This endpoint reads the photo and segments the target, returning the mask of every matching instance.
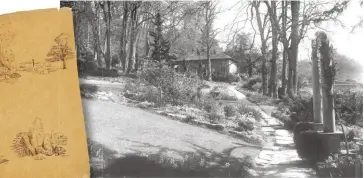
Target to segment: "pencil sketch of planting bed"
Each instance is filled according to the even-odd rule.
[[[37,160],[45,159],[46,156],[63,156],[67,153],[65,147],[67,144],[67,138],[61,133],[45,133],[43,127],[42,120],[36,117],[34,121],[32,126],[29,132],[22,132],[18,133],[13,141],[12,148],[19,157],[32,156]]]
[[[0,155],[0,164],[4,164],[9,162],[10,161],[4,158],[4,157]]]

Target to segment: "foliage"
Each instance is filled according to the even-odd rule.
[[[201,98],[201,99],[198,103],[198,105],[199,107],[207,112],[215,112],[222,111],[221,109],[221,105],[212,98],[208,97],[203,97],[205,98]]]
[[[9,30],[9,31],[4,30],[6,29],[2,29],[2,24],[0,24],[0,81],[5,80],[12,79],[16,79],[20,77],[20,74],[16,72],[16,68],[15,61],[14,62],[15,57],[13,51],[9,48],[8,47],[11,43],[15,37],[15,34]]]
[[[318,166],[319,175],[324,176],[340,177],[353,177],[355,176],[355,172],[359,172],[362,173],[363,161],[363,159],[361,155],[351,156],[335,154],[336,155],[330,156],[323,162],[324,163]],[[361,169],[361,171],[355,171],[355,165],[359,165],[360,166],[356,167]]]
[[[256,75],[252,77],[248,79],[248,80],[243,86],[243,88],[247,88],[246,89],[254,91],[255,89],[255,92],[257,88],[253,88],[254,85],[258,83],[261,83],[262,81],[262,80],[261,76]]]
[[[363,114],[362,116],[363,110],[363,93],[362,89],[353,89],[355,90],[335,91],[335,109],[336,113],[339,117],[341,119],[346,123],[344,124],[352,124],[352,125],[356,124],[360,124],[360,123],[363,118]],[[360,119],[358,123],[357,119]]]
[[[254,117],[252,118],[256,118],[254,119],[259,122],[262,118],[262,114],[257,110],[253,108],[248,106],[249,105],[242,104],[238,106],[238,112],[243,115],[245,114],[249,114],[247,115]]]
[[[160,13],[157,13],[155,17],[155,21],[153,23],[155,26],[155,32],[151,31],[148,33],[154,38],[154,42],[155,43],[151,44],[154,49],[153,48],[152,55],[152,59],[160,62],[164,61],[169,61],[170,59],[171,58],[169,53],[170,47],[169,41],[163,38],[162,33],[162,27],[163,21],[162,21]]]
[[[1,45],[0,47],[0,81],[4,79],[5,80],[11,79],[15,79],[20,77],[20,74],[17,73],[16,70],[14,59],[14,55],[12,51],[13,50],[4,49]]]
[[[246,113],[242,115],[238,116],[239,121],[238,125],[244,129],[246,131],[251,131],[255,129],[256,128],[256,124],[257,124],[255,119],[252,113],[250,112],[251,113]]]
[[[111,61],[111,66],[114,67],[119,64],[120,64],[120,61],[118,56],[114,55],[113,54]]]
[[[73,52],[68,43],[68,37],[66,34],[62,33],[55,38],[54,41],[55,44],[52,46],[50,50],[47,54],[48,58],[46,60],[50,62],[61,61],[63,61],[73,56]]]
[[[213,111],[213,112],[208,113],[208,117],[210,121],[214,123],[221,122],[225,117],[222,113]]]
[[[225,82],[229,83],[238,82],[240,81],[240,76],[236,74],[226,73],[213,73],[212,76],[212,80],[214,81],[221,82]]]
[[[291,119],[289,114],[286,114],[290,112],[289,111],[288,109],[287,112],[286,112],[283,111],[278,109],[279,110],[276,110],[272,111],[271,116],[281,121],[282,123],[283,121],[284,126],[289,129],[293,129],[294,125],[294,124]]]
[[[235,116],[238,114],[237,108],[235,106],[228,104],[229,105],[225,105],[224,108],[224,112],[226,117],[230,117]]]
[[[296,146],[296,148],[298,152],[302,152],[302,149],[305,149],[304,147],[302,148],[301,143],[302,145],[302,140],[299,140],[303,137],[300,137],[301,132],[310,131],[314,130],[314,128],[312,124],[305,122],[298,122],[298,123],[294,125],[293,130],[293,139]]]
[[[158,62],[151,61],[147,61],[141,71],[138,72],[138,76],[141,81],[146,84],[156,87],[160,92],[158,96],[160,97],[161,104],[183,105],[184,104],[193,102],[194,100],[198,98],[198,88],[202,83],[198,78],[188,77],[182,74],[178,73],[171,68],[166,65],[161,64]]]

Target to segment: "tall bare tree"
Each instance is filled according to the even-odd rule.
[[[278,97],[277,96],[276,78],[277,70],[277,66],[278,46],[278,29],[279,29],[277,21],[277,6],[275,1],[271,1],[271,5],[266,1],[265,1],[269,13],[271,25],[272,33],[272,50],[271,69],[270,80],[269,85],[268,96]]]
[[[217,34],[216,30],[213,30],[213,23],[216,18],[216,5],[217,5],[216,1],[206,1],[208,2],[204,2],[203,6],[204,10],[204,16],[205,24],[203,29],[201,29],[202,35],[201,42],[204,47],[206,51],[207,65],[207,79],[212,82],[212,77],[211,62],[210,55],[211,49],[215,41],[214,38],[215,38]]]
[[[127,27],[129,15],[129,2],[127,1],[123,1],[123,15],[122,28],[120,42],[120,62],[125,72],[127,68],[126,65],[126,55],[127,37],[128,39],[127,34],[128,34]]]
[[[251,14],[253,15],[253,9],[255,10],[256,18],[257,23],[261,41],[261,59],[262,63],[261,65],[262,85],[262,91],[265,96],[267,93],[267,71],[266,64],[267,46],[267,41],[269,37],[270,32],[271,32],[270,28],[267,28],[268,27],[269,23],[268,24],[269,18],[267,17],[269,17],[268,13],[264,14],[264,18],[262,21],[260,9],[260,1],[253,1],[252,4]],[[267,29],[267,33],[266,34],[266,29]]]
[[[105,39],[106,37],[105,44],[106,42],[105,59],[106,68],[109,69],[110,69],[111,65],[111,30],[110,32],[111,24],[111,1],[107,1],[105,2],[101,2],[99,3],[103,10],[104,18],[104,20],[106,24]]]
[[[288,94],[292,99],[297,92],[297,59],[298,55],[299,35],[299,17],[300,5],[300,1],[291,1],[291,13],[292,17],[291,34],[291,42],[289,54],[289,58],[288,79],[288,86],[287,90]]]

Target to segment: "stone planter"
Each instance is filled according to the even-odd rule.
[[[319,160],[319,161],[323,161],[324,158],[322,156],[323,154],[321,146],[322,145],[321,140],[317,132],[318,131],[312,131],[307,130],[309,131],[302,131],[301,133],[297,134],[295,138],[294,137],[295,144],[299,157],[300,157],[314,163],[315,162]]]
[[[321,147],[324,154],[325,155],[321,155],[326,158],[325,159],[331,154],[339,153],[341,152],[341,148],[340,144],[341,138],[343,134],[342,132],[326,133],[322,132],[318,132],[318,135],[321,143]]]

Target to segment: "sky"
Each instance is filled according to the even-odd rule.
[[[359,0],[352,0],[347,8],[344,12],[339,18],[347,27],[343,29],[340,25],[334,24],[323,24],[322,27],[330,30],[329,35],[335,48],[337,48],[338,52],[360,62],[364,67],[364,61],[363,56],[364,52],[363,48],[364,32],[363,28],[358,29],[352,33],[350,33],[351,29],[350,27],[352,26],[360,20],[360,17],[363,18],[364,10],[363,8],[359,6]],[[221,1],[220,6],[222,13],[218,14],[214,26],[216,28],[224,29],[227,25],[232,24],[234,19],[237,15],[239,11],[236,9],[241,5],[239,4],[234,7],[236,8],[228,9],[238,3],[238,0],[229,0],[227,1]],[[309,39],[306,39],[301,42],[299,50],[299,60],[303,59],[308,58],[311,44],[309,40],[314,38],[315,29],[308,32]],[[229,28],[221,32],[217,37],[219,41],[223,41],[227,39],[231,28]],[[252,31],[250,27],[249,21],[243,31],[248,33]],[[239,14],[240,19],[244,18],[242,14]],[[222,43],[221,46],[225,48],[225,44]],[[256,41],[260,42],[257,35]]]
[[[330,29],[329,35],[335,48],[341,53],[351,58],[360,62],[364,67],[363,52],[364,52],[363,47],[362,41],[364,40],[364,28],[358,29],[353,33],[350,33],[350,28],[343,28],[337,25],[330,24],[326,26]],[[59,8],[59,0],[34,0],[30,1],[26,0],[14,0],[6,2],[6,6],[0,6],[0,14],[26,10],[38,9],[51,8]],[[231,7],[240,0],[221,0],[220,7],[224,12],[218,14],[217,18],[214,24],[214,27],[223,30],[218,34],[217,39],[221,41],[227,40],[230,29],[223,29],[228,25],[232,23],[234,18],[237,16],[238,12],[236,8],[226,10]],[[349,27],[353,25],[359,21],[359,17],[363,18],[364,9],[359,6],[359,0],[352,0],[347,10],[341,15],[340,19]],[[309,33],[310,39],[306,39],[301,42],[299,53],[299,60],[302,59],[307,58],[310,49],[310,41],[313,37],[315,31],[310,31]],[[246,27],[246,31],[250,31],[252,30]],[[221,42],[221,46],[223,47],[226,45]],[[257,38],[257,43],[259,43],[259,39]],[[242,13],[238,16],[241,17]]]

